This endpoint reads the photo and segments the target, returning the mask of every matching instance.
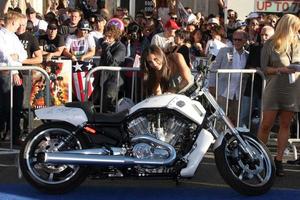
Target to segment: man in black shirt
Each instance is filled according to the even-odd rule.
[[[59,28],[58,33],[64,36],[65,39],[69,34],[74,34],[77,28],[77,26],[82,17],[82,11],[75,9],[70,11],[70,21],[69,23],[65,25],[61,25]]]
[[[60,57],[64,49],[64,40],[63,36],[59,35],[58,32],[58,27],[56,23],[54,22],[51,23],[49,23],[47,28],[46,35],[44,35],[39,38],[39,44],[41,51],[42,49],[42,54],[44,57],[46,61],[50,61],[52,58],[53,57]]]
[[[27,22],[27,18],[23,18],[21,21],[21,24],[16,33],[19,39],[23,45],[25,50],[27,51],[28,58],[21,63],[26,66],[27,65],[31,66],[34,65],[38,65],[42,63],[42,52],[39,47],[39,44],[37,38],[33,36],[34,35],[30,32],[26,31]],[[29,72],[27,71],[21,71],[21,73],[23,80],[23,84],[22,86],[18,86],[16,87],[17,93],[17,101],[20,102],[19,107],[18,105],[20,116],[21,118],[21,110],[29,107],[29,101],[31,89],[31,80],[29,80]],[[18,142],[18,138],[20,134],[20,130],[16,131],[14,131],[14,141]],[[28,120],[25,115],[24,121],[24,125],[23,130],[26,130],[28,121]],[[13,122],[16,123],[18,122]]]

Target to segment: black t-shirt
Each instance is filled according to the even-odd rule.
[[[177,51],[177,53],[181,53],[183,56],[186,62],[187,66],[191,67],[190,66],[190,52],[189,48],[185,45],[182,45],[182,47],[181,45]]]
[[[247,61],[247,65],[246,63],[247,68],[252,67],[259,68],[262,66],[260,65],[261,57],[260,58],[261,53],[262,45],[256,45],[252,44],[249,48],[249,55]],[[262,90],[262,80],[260,76],[256,74],[255,73],[254,79],[253,92],[256,93],[257,93],[258,97],[261,98]],[[252,77],[249,77],[247,81],[247,82],[244,95],[246,96],[250,96],[251,95],[251,91]]]
[[[68,25],[61,25],[58,30],[58,33],[64,37],[66,39],[68,35],[73,34],[75,34],[75,32],[77,28],[77,26],[72,27],[72,26],[69,25],[71,24],[66,24]]]
[[[33,57],[33,53],[38,50],[39,50],[39,43],[37,38],[32,35],[32,33],[28,32],[26,32],[20,35],[18,35],[19,40],[21,41],[24,47],[24,48],[27,52],[27,54],[28,58],[32,58]]]
[[[53,52],[57,51],[58,47],[64,46],[64,40],[63,36],[62,36],[58,34],[57,35],[53,40],[49,40],[48,35],[44,35],[39,38],[39,46],[41,46],[43,47],[43,51],[48,52]]]

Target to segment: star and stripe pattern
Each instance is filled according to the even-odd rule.
[[[81,61],[74,61],[72,64],[72,79],[73,95],[75,95],[78,100],[82,102],[84,101],[86,85],[86,76],[89,71],[94,67],[93,63],[89,62]],[[93,91],[93,82],[94,78],[92,76],[87,86],[88,94],[88,98],[89,98]]]

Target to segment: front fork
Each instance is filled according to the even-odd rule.
[[[213,107],[215,111],[212,115],[208,117],[209,125],[209,131],[212,132],[212,133],[216,140],[215,146],[213,147],[217,148],[220,144],[221,146],[222,141],[224,138],[225,134],[230,134],[236,138],[240,145],[241,150],[248,155],[250,159],[255,159],[255,156],[250,147],[248,143],[244,141],[245,140],[241,137],[239,132],[234,126],[223,110],[219,105],[215,99],[208,90],[207,88],[202,88],[201,92],[203,93],[203,94]],[[222,119],[230,131],[227,131],[223,133],[219,133],[215,128],[213,124],[215,118],[216,119]]]

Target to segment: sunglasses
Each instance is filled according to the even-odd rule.
[[[244,40],[240,38],[233,38],[233,41],[239,41],[239,42]]]
[[[169,19],[177,20],[177,17],[172,17]]]

